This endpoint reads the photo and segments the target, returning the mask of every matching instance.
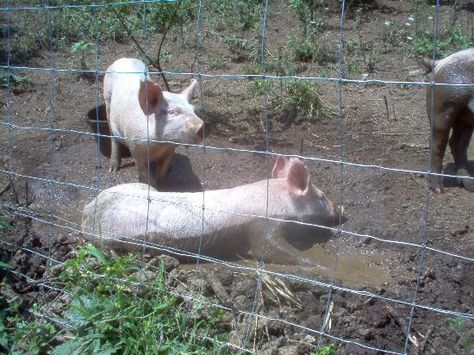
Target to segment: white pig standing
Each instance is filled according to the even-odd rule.
[[[300,251],[286,240],[308,235],[314,241],[318,241],[318,229],[314,227],[285,221],[292,220],[328,226],[333,226],[345,221],[342,207],[337,207],[318,189],[312,183],[308,168],[298,159],[286,159],[279,156],[272,171],[272,179],[264,180],[230,189],[191,193],[160,192],[146,185],[138,183],[118,185],[103,191],[92,201],[83,210],[82,229],[84,236],[97,244],[102,244],[119,252],[127,252],[140,247],[128,244],[128,240],[139,244],[144,241],[198,254],[201,239],[201,254],[216,257],[230,257],[243,254],[251,250],[254,257],[283,264],[296,264],[315,265],[315,262],[301,255]],[[268,217],[279,219],[279,221],[265,219],[267,203],[267,185],[268,187]],[[202,217],[202,207],[204,203],[205,209]],[[148,192],[151,199],[148,207]]]
[[[145,64],[139,60],[130,58],[123,58],[116,61],[108,68],[104,78],[104,97],[106,105],[107,117],[112,135],[120,138],[111,138],[112,145],[111,152],[110,171],[114,172],[119,168],[120,164],[119,140],[128,147],[137,167],[140,182],[147,183],[155,187],[160,187],[168,170],[175,151],[175,144],[157,143],[151,140],[168,141],[179,143],[200,143],[203,137],[203,121],[194,113],[194,106],[190,104],[196,82],[192,81],[191,85],[178,94],[164,91],[145,74],[146,68]],[[146,139],[150,139],[149,146]]]

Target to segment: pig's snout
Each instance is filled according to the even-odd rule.
[[[344,213],[344,207],[341,205],[340,205],[336,207],[334,211],[334,221],[335,225],[337,225],[345,223],[347,220],[347,218],[345,214]]]
[[[191,138],[192,141],[196,143],[200,143],[203,139],[204,138],[204,134],[207,133],[206,126],[205,128],[204,123],[199,117],[195,116],[187,119],[185,124],[186,130],[186,135]]]

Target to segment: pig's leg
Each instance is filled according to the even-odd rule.
[[[460,176],[470,176],[468,170],[468,166],[467,149],[469,145],[472,135],[473,131],[473,127],[459,118],[455,123],[453,127],[453,132],[449,142],[451,151],[454,159],[456,170],[456,174]],[[461,179],[462,182],[466,190],[474,192],[474,180],[470,179]]]
[[[250,246],[254,257],[263,259],[264,261],[271,262],[275,262],[279,264],[312,266],[316,266],[323,269],[324,267],[303,255],[300,251],[286,241],[285,237],[282,235],[282,231],[277,227],[272,228],[270,225],[268,228],[262,228],[266,231],[256,234],[249,238]]]
[[[174,153],[175,152],[170,152],[169,154],[165,154],[164,157],[163,157],[158,160],[154,162],[154,183],[156,184],[155,188],[158,188],[163,186],[164,182],[164,178],[167,173],[168,173]]]
[[[149,156],[148,151],[146,146],[134,145],[129,147],[132,157],[135,163],[136,168],[138,172],[138,178],[139,182],[152,185],[154,185],[149,182],[153,181],[151,174],[153,167],[153,163],[151,160],[149,165],[148,160]]]
[[[111,140],[111,149],[110,166],[109,171],[111,172],[115,172],[119,169],[120,165],[121,158],[120,157],[120,148],[119,143],[117,139],[112,137]]]
[[[433,135],[433,144],[431,158],[432,168],[432,172],[437,173],[442,173],[442,163],[446,148],[449,134],[449,129],[447,130],[434,130]],[[441,177],[435,176],[431,176],[430,180],[432,189],[437,193],[443,192],[444,189],[440,186],[440,181]]]
[[[446,148],[449,136],[449,132],[454,118],[452,110],[447,110],[447,111],[436,114],[434,120],[432,150],[431,156],[432,172],[437,173],[442,173],[442,163]],[[433,190],[437,193],[444,191],[439,182],[440,177],[436,176],[431,176],[431,186]]]

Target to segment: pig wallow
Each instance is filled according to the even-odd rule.
[[[313,238],[314,242],[319,241],[320,228],[287,221],[297,221],[327,226],[334,226],[345,221],[342,207],[336,207],[324,194],[312,184],[308,168],[298,159],[286,159],[279,156],[274,166],[271,179],[240,186],[230,189],[216,190],[194,193],[182,193],[160,192],[142,183],[122,184],[103,191],[85,207],[83,212],[82,229],[85,238],[121,253],[141,249],[142,241],[192,253],[221,258],[234,258],[250,251],[253,257],[281,264],[317,265],[317,261],[313,261],[303,256],[301,251],[288,242],[293,238],[304,236]],[[147,248],[148,253],[156,253],[153,249]],[[279,220],[266,219],[266,215]]]
[[[146,183],[158,188],[163,184],[164,177],[168,171],[175,151],[175,145],[171,143],[160,143],[155,141],[170,141],[176,143],[200,143],[203,137],[203,121],[194,113],[194,106],[190,104],[197,81],[193,80],[189,87],[177,94],[164,91],[145,74],[146,68],[144,63],[136,59],[123,58],[116,61],[108,68],[104,78],[104,97],[106,105],[107,117],[112,135],[111,141],[112,145],[111,149],[110,172],[116,171],[120,165],[120,154],[119,141],[126,145],[129,149],[137,167],[140,182]]]
[[[474,86],[441,86],[428,87],[426,94],[426,109],[433,131],[433,144],[431,156],[433,173],[442,173],[442,163],[447,144],[450,130],[453,129],[449,141],[450,149],[454,159],[456,174],[460,176],[469,176],[467,152],[474,126]],[[431,61],[424,61],[428,72],[433,71],[434,83],[461,84],[474,84],[474,47],[453,54],[441,60]],[[435,192],[441,192],[442,188],[436,175],[431,177],[431,186]],[[460,178],[466,190],[474,192],[474,180]]]

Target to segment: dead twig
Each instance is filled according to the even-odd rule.
[[[431,325],[428,330],[426,334],[420,344],[417,350],[418,355],[419,354],[422,354],[424,351],[427,343],[430,337],[434,330],[434,326],[432,325]]]
[[[231,306],[230,296],[229,295],[222,284],[220,280],[211,272],[207,272],[203,273],[206,280],[219,300],[223,305],[228,307]]]

